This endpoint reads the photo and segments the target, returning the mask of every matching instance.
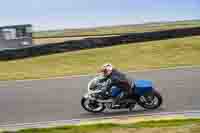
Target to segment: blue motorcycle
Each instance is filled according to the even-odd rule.
[[[113,110],[120,109],[129,109],[129,112],[133,110],[137,104],[142,107],[146,109],[156,109],[160,107],[162,103],[163,99],[160,93],[153,86],[153,85],[152,81],[146,80],[134,80],[134,84],[132,88],[134,93],[133,94],[133,95],[127,97],[119,102],[120,107],[119,105],[117,108],[113,108],[112,103],[113,105],[113,97],[117,96],[121,94],[121,89],[114,86],[111,88],[110,92],[103,92],[102,94],[102,88],[106,86],[105,85],[104,83],[100,83],[96,84],[96,81],[98,81],[98,76],[94,78],[88,83],[88,92],[83,96],[81,100],[81,104],[84,109],[89,112],[96,113],[103,112],[106,108],[109,109]]]

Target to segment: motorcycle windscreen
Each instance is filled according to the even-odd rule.
[[[137,95],[142,95],[148,92],[151,92],[153,89],[153,85],[152,81],[146,80],[135,80],[134,82],[135,86],[134,90]]]

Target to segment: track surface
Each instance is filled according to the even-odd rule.
[[[129,75],[136,79],[146,79],[153,80],[157,88],[159,88],[164,98],[164,103],[160,110],[152,111],[145,111],[140,108],[133,112],[129,113],[125,110],[111,112],[107,112],[100,114],[96,114],[96,115],[85,112],[80,106],[80,101],[81,97],[86,91],[87,83],[93,76],[72,77],[68,77],[60,79],[37,80],[33,81],[0,81],[0,125],[9,124],[24,123],[41,122],[59,120],[66,120],[84,118],[105,117],[109,116],[133,114],[142,114],[156,112],[169,111],[200,110],[200,68],[183,68],[185,69],[165,70],[158,70],[154,71],[144,72],[129,73]]]

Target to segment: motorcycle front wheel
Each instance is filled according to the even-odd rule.
[[[83,97],[81,100],[81,106],[87,111],[93,113],[99,113],[104,111],[105,109],[105,105],[102,103],[96,102],[98,101],[91,100],[88,98]]]

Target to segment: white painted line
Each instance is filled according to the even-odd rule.
[[[85,77],[94,76],[98,74],[87,74],[85,75],[80,75],[64,76],[52,77],[48,78],[34,79],[17,80],[10,80],[4,81],[0,81],[0,83],[4,83],[13,81],[14,82],[28,82],[35,81],[46,80],[61,79],[69,79],[76,78]],[[189,66],[183,66],[173,67],[161,68],[155,69],[139,70],[128,71],[125,73],[138,73],[147,72],[160,71],[169,70],[184,69],[196,68],[200,68],[200,65],[193,65]]]

